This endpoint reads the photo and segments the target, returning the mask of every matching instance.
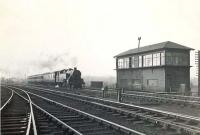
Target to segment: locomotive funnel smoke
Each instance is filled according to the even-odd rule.
[[[77,66],[78,61],[77,57],[73,56],[70,56],[69,53],[62,53],[58,54],[51,54],[53,55],[45,54],[41,54],[39,59],[35,61],[30,65],[33,65],[34,66],[36,71],[39,71],[34,73],[34,74],[47,72],[51,72],[55,70],[59,70],[69,68],[74,68],[72,67]]]
[[[78,62],[78,61],[77,57],[73,57],[70,59],[71,65],[71,66],[76,67]]]

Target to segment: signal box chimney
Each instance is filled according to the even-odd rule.
[[[140,43],[141,37],[138,37],[138,51],[140,47]]]

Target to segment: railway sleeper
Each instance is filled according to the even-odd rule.
[[[93,128],[80,128],[78,129],[80,132],[84,134],[89,132],[90,133],[94,132],[93,133],[104,131],[105,131],[106,128],[104,127],[95,127]],[[109,130],[108,128],[107,130]]]
[[[60,116],[56,115],[53,115],[55,116],[59,119],[76,119],[80,118],[80,116],[74,115],[69,115],[65,116],[67,115],[63,116],[59,115]]]
[[[199,135],[198,132],[189,130],[181,127],[177,125],[178,126],[174,125],[173,126],[171,125],[166,123],[162,123],[158,122],[157,124],[161,125],[163,128],[163,129],[168,130],[173,130],[177,132],[177,134],[186,135]]]
[[[95,133],[95,134],[95,135],[113,135],[117,135],[115,134],[111,131],[100,131],[102,132]],[[88,133],[85,135],[94,135],[93,133]]]
[[[156,121],[156,123],[162,123],[162,125],[164,125],[165,128],[165,125],[171,125],[171,128],[173,128],[173,129],[182,129],[182,127],[179,126],[179,124],[177,125],[175,123],[172,123],[171,119],[170,121],[163,121],[158,119],[158,121]],[[152,121],[155,121],[154,119],[151,118],[149,118],[148,117],[142,120],[151,121],[152,122],[155,123],[155,122]],[[188,126],[187,130],[192,132],[192,129],[193,127]],[[180,121],[178,120],[179,122],[183,123],[183,120]],[[177,121],[174,121],[174,122],[177,122]],[[190,128],[189,130],[188,128]],[[172,123],[172,124],[171,123]],[[182,125],[182,124],[181,125]],[[194,127],[195,128],[195,127]]]
[[[178,121],[182,122],[184,120],[179,119],[181,120],[178,119]],[[158,116],[160,115],[157,116],[159,117],[163,117],[163,115]],[[174,119],[170,117],[170,118],[167,119]],[[164,117],[168,117],[166,116],[168,115],[164,116]],[[118,115],[120,114],[115,114]],[[113,113],[113,112],[112,111],[112,113]],[[145,119],[146,119],[146,118],[145,117]]]
[[[145,121],[145,127],[156,127],[156,124],[153,123],[148,121]]]
[[[4,134],[11,135],[24,135],[25,133],[25,131],[8,131]]]
[[[200,123],[199,122],[194,120],[189,120],[191,121],[187,121],[187,124],[192,125],[200,125]]]
[[[90,127],[94,126],[95,127],[101,125],[98,123],[80,123],[75,125],[74,123],[72,126],[74,128],[78,128],[89,127],[90,125]]]
[[[3,134],[6,134],[6,132],[13,131],[17,131],[15,132],[20,131],[26,131],[24,130],[28,127],[25,126],[21,126],[23,127],[18,128],[20,127],[7,127],[1,128],[1,131],[5,133]]]
[[[1,125],[1,129],[5,128],[16,127],[20,128],[24,126],[27,126],[27,123],[23,123],[19,122],[21,123],[9,124],[5,124]]]
[[[44,123],[44,121],[41,125],[41,122],[38,126],[39,132],[41,134],[67,134],[71,135],[69,134],[73,135],[75,133],[69,129],[65,127],[61,124],[59,123],[55,120],[51,120],[51,121]],[[49,124],[49,122],[52,122],[52,124]],[[55,124],[53,124],[54,122]],[[56,126],[54,125],[56,124]],[[62,132],[61,130],[62,128]]]
[[[27,120],[26,116],[25,118],[21,118],[15,117],[13,118],[8,118],[4,119],[6,118],[1,118],[1,123],[2,123],[6,122],[4,123],[9,122],[14,122],[18,121],[16,122],[25,121]]]
[[[189,131],[183,128],[179,128],[178,130],[178,134],[179,133],[182,135],[200,135],[200,133],[196,132]]]
[[[73,131],[67,127],[63,126],[60,122],[54,119],[45,112],[42,111],[37,108],[35,108],[39,114],[41,118],[41,115],[45,115],[43,116],[47,118],[47,120],[43,120],[41,121],[45,121],[45,122],[42,122],[42,124],[40,123],[41,125],[46,123],[47,124],[49,124],[49,122],[52,122],[52,129],[55,129],[56,127],[61,129],[64,131],[58,132],[50,131],[49,128],[50,130],[49,125],[47,129],[44,128],[47,126],[43,125],[44,126],[41,127],[45,129],[41,129],[40,128],[39,126],[39,132],[42,134],[52,134],[52,132],[56,133],[55,134],[59,133],[57,134],[64,134],[73,135],[75,134],[74,131]],[[56,123],[56,125],[55,127],[53,123]],[[40,121],[36,121],[39,122],[41,122]]]
[[[70,129],[66,129],[65,127],[59,126],[56,124],[56,127],[54,123],[53,125],[53,121],[43,122],[41,123],[40,121],[36,121],[39,123],[38,126],[38,133],[40,134],[44,134],[42,135],[46,134],[49,135],[53,134],[51,135],[56,134],[67,134],[65,133],[70,134],[70,132],[73,132],[68,130]]]
[[[2,126],[4,124],[18,124],[19,122],[22,123],[27,123],[27,121],[22,120],[20,121],[5,121],[3,122],[1,121]]]
[[[84,124],[88,124],[88,125],[94,122],[92,121],[87,121],[89,120],[85,121],[86,120],[82,121],[70,122],[71,126],[75,126]],[[68,122],[68,124],[69,124],[69,123]]]

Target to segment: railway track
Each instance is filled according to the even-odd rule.
[[[174,103],[175,104],[182,105],[187,106],[185,105],[194,106],[192,107],[196,106],[200,108],[200,101],[196,100],[183,99],[177,98],[173,98],[173,95],[172,98],[169,98],[167,95],[167,97],[155,94],[153,95],[147,95],[135,94],[131,94],[123,93],[122,95],[123,97],[121,98],[125,99],[132,98],[136,98],[148,101],[154,103],[163,104],[161,103],[168,104]]]
[[[34,120],[31,104],[31,100],[29,100],[29,102],[30,104],[27,104],[28,102],[26,102],[22,99],[12,90],[11,89],[12,94],[10,97],[1,108],[1,134],[11,134],[15,135],[20,134],[25,134],[34,133],[35,131],[35,126],[33,123],[31,126],[31,122],[34,123]],[[7,91],[9,91],[8,88]],[[32,125],[32,130],[31,128]]]
[[[152,129],[150,130],[154,130],[159,134],[177,134],[196,135],[200,133],[200,118],[183,115],[167,112],[147,108],[138,106],[130,105],[122,103],[118,103],[111,101],[107,101],[100,99],[83,96],[72,94],[60,92],[58,92],[55,96],[55,92],[50,90],[46,91],[43,90],[43,95],[40,88],[39,92],[40,93],[38,94],[50,97],[53,99],[58,101],[58,96],[60,96],[59,100],[59,102],[62,98],[63,102],[72,103],[69,105],[81,108],[80,106],[85,106],[81,109],[88,108],[91,112],[90,108],[95,108],[97,111],[93,114],[101,116],[102,113],[107,115],[112,114],[109,116],[114,118],[114,116],[115,116],[123,119],[126,126],[134,124],[135,128],[139,125],[144,127],[148,130],[148,126]],[[145,129],[140,129],[138,128],[139,131],[149,134],[149,132],[150,131],[145,131]],[[161,129],[166,132],[158,132],[162,130]],[[36,91],[37,89],[32,89]]]
[[[195,117],[200,117],[200,105],[194,104],[189,104],[185,102],[167,101],[161,99],[149,98],[149,99],[145,97],[145,98],[142,96],[136,96],[132,95],[130,96],[126,96],[126,97],[122,94],[123,97],[121,102],[123,103],[132,104],[140,106],[146,106],[152,108],[161,110],[165,111],[169,111],[170,110],[172,112],[187,115],[191,115]],[[101,98],[109,100],[117,101],[117,93],[114,94],[109,91],[108,91],[104,97],[102,91],[86,90],[88,91],[82,90],[74,91],[61,88],[51,88],[56,91],[60,91],[65,92],[78,94],[92,97]]]
[[[168,98],[175,99],[179,99],[189,101],[199,101],[200,103],[200,97],[190,96],[178,95],[163,93],[154,93],[142,92],[132,91],[128,91],[125,93],[135,94],[142,95],[146,95],[160,97]]]
[[[95,116],[79,110],[62,104],[46,98],[29,92],[29,94],[31,98],[34,103],[32,103],[37,112],[36,119],[37,128],[40,132],[42,127],[37,125],[41,125],[41,119],[43,123],[51,120],[55,123],[58,123],[55,125],[63,130],[61,130],[55,131],[55,127],[49,129],[49,125],[43,125],[42,128],[48,128],[46,132],[55,134],[78,134],[83,135],[81,134],[93,135],[91,134],[100,135],[108,134],[117,135],[127,135],[125,134],[134,135],[145,135],[145,134],[138,132],[122,126],[114,123]],[[19,92],[25,90],[19,89],[9,88],[15,91],[20,95],[25,98],[23,93]],[[49,120],[48,121],[40,117],[45,114],[45,115]],[[51,129],[51,132],[49,130]],[[38,113],[41,112],[43,113]],[[71,130],[70,132],[68,131]]]
[[[66,124],[60,120],[43,109],[37,105],[35,103],[31,102],[32,103],[35,117],[36,129],[38,131],[34,134],[45,135],[49,134],[54,135],[68,135],[68,134],[72,135],[76,134],[77,135],[82,135],[82,134]],[[26,95],[30,95],[28,93],[22,90],[18,91],[14,90],[16,91],[15,93],[22,98],[27,101],[29,101],[29,99],[25,98]]]
[[[169,105],[174,104],[184,106],[188,106],[200,108],[200,97],[187,96],[177,95],[167,94],[153,93],[143,92],[131,91],[126,91],[122,93],[122,95],[121,102],[137,104],[142,104],[147,105],[147,104],[151,105],[162,104],[167,104]],[[105,93],[105,97],[102,95],[104,95],[102,91],[102,90],[91,89],[87,88],[88,89],[76,90],[77,93],[93,96],[96,97],[102,97],[114,100],[117,100],[117,91],[115,90],[110,90],[106,92]],[[59,88],[59,90],[64,91],[66,91],[66,89]],[[73,90],[70,92],[74,92]],[[68,91],[70,91],[69,89]]]
[[[7,89],[8,91],[12,91],[13,94],[6,103],[1,110],[1,134],[4,135],[27,135],[32,134],[30,135],[35,135],[39,134],[40,135],[55,134],[59,135],[68,134],[74,134],[77,132],[76,131],[72,129],[65,124],[61,123],[60,124],[58,120],[34,104],[34,109],[32,108],[32,104],[33,104],[28,95],[22,91],[21,93],[11,90],[13,89]],[[33,110],[34,110],[36,118],[36,120],[33,115]],[[35,124],[35,123],[37,123],[37,129]]]
[[[144,96],[149,96],[160,97],[170,99],[174,99],[187,101],[191,102],[189,101],[193,102],[194,101],[200,102],[200,97],[190,96],[178,95],[174,93],[171,94],[167,93],[163,93],[159,92],[161,93],[156,92],[158,93],[152,92],[138,91],[124,90],[125,95],[126,94],[131,94],[129,95],[134,94]],[[100,91],[100,89],[96,89],[87,88],[85,89],[84,90]],[[110,89],[108,90],[114,93],[116,93],[116,90],[112,89]]]
[[[200,107],[200,97],[186,96],[178,95],[168,94],[152,93],[144,92],[130,91],[126,91],[122,93],[122,101],[125,102],[131,102],[141,104],[172,104],[170,103],[181,105],[187,106],[185,105],[191,106],[195,106]],[[109,90],[107,96],[110,97],[112,99],[117,98],[117,91],[115,90]],[[94,93],[94,92],[98,93],[100,92],[101,94],[101,90],[84,89],[84,91],[90,92]],[[81,90],[80,92],[82,92]]]
[[[2,86],[0,90],[1,96],[1,106],[0,110],[1,110],[10,102],[12,97],[13,97],[13,91],[7,90],[7,89],[3,87]]]

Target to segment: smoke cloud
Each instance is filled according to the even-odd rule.
[[[52,55],[46,54],[40,54],[39,58],[35,60],[32,62],[30,62],[31,67],[28,68],[32,68],[28,71],[31,72],[28,74],[34,74],[47,72],[51,72],[57,70],[65,69],[68,68],[72,68],[78,66],[78,58],[76,56],[72,56],[68,53],[61,53],[57,54],[50,54]],[[32,70],[38,71],[33,73],[34,72]]]
[[[13,78],[25,78],[30,75],[39,74],[49,72],[51,72],[64,69],[76,67],[78,66],[78,58],[75,56],[69,54],[71,53],[67,52],[63,52],[65,53],[57,53],[53,54],[51,53],[47,53],[35,54],[35,57],[26,61],[19,61],[16,63],[12,63],[12,66],[7,67],[5,66],[3,67],[2,65],[0,68],[0,77]]]

